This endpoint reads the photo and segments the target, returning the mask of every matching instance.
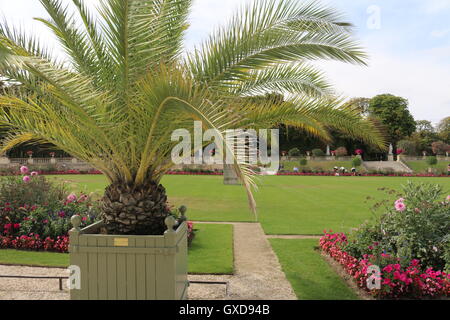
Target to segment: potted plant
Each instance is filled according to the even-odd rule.
[[[179,142],[171,139],[178,129],[190,136],[198,132],[195,121],[199,121],[202,129],[213,129],[220,154],[226,149],[232,157],[231,170],[246,189],[250,207],[255,208],[252,192],[252,170],[234,155],[234,146],[224,137],[228,128],[272,128],[281,123],[301,128],[323,139],[330,139],[328,128],[334,128],[383,149],[384,141],[376,125],[369,120],[355,118],[352,110],[337,107],[337,102],[328,95],[313,101],[309,99],[261,97],[266,91],[293,92],[292,97],[304,96],[305,91],[321,96],[330,89],[311,67],[303,63],[305,58],[329,58],[347,62],[364,63],[365,57],[358,45],[347,40],[352,36],[349,28],[342,28],[342,22],[336,13],[319,5],[282,0],[275,6],[263,5],[258,1],[246,7],[230,24],[214,34],[196,52],[183,54],[183,38],[186,32],[191,1],[186,0],[146,1],[128,1],[106,0],[99,3],[101,14],[93,14],[83,0],[72,1],[81,19],[77,20],[65,7],[62,0],[40,0],[51,19],[42,21],[54,32],[70,59],[62,66],[37,43],[22,41],[27,37],[0,24],[1,71],[3,76],[21,84],[21,95],[0,95],[0,108],[4,126],[11,128],[17,135],[9,139],[8,147],[27,141],[46,141],[75,158],[90,164],[105,175],[109,183],[102,199],[102,221],[80,231],[78,217],[74,218],[70,242],[71,263],[81,268],[81,289],[72,289],[72,299],[182,299],[186,297],[187,280],[186,221],[175,221],[167,207],[166,191],[160,180],[174,165],[172,154]],[[202,151],[210,142],[188,147],[189,157]],[[298,27],[308,25],[308,38],[301,38]],[[303,79],[300,87],[296,78]]]

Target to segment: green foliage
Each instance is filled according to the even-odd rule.
[[[314,149],[311,151],[313,156],[316,157],[320,157],[325,156],[325,152],[323,150],[319,149]]]
[[[438,126],[438,133],[441,139],[448,144],[450,144],[450,117],[447,117],[441,121]]]
[[[419,259],[424,266],[431,267],[441,271],[450,263],[447,253],[450,234],[450,202],[446,199],[441,186],[433,184],[416,184],[409,181],[403,188],[403,198],[396,201],[403,203],[405,207],[403,211],[395,209],[391,199],[376,203],[373,208],[374,212],[382,210],[382,215],[375,219],[364,224],[350,236],[350,240],[346,249],[354,256],[360,258],[366,254],[371,254],[375,252],[388,254],[395,258],[399,258],[403,265],[407,266],[412,259]],[[398,194],[395,190],[387,190],[390,196]]]
[[[398,97],[388,94],[383,94],[375,97],[370,100],[369,111],[370,115],[379,119],[385,127],[385,129],[390,141],[395,144],[403,137],[409,137],[416,129],[416,123],[408,108],[408,101],[402,97]]]
[[[404,151],[403,154],[413,156],[417,155],[417,146],[415,142],[411,140],[402,140],[398,142],[398,149],[402,149]]]
[[[362,165],[362,159],[359,157],[354,157],[352,160],[352,166],[356,168]]]
[[[308,164],[308,160],[305,158],[301,158],[299,162],[300,166],[306,166]]]
[[[434,154],[439,155],[444,155],[447,153],[445,152],[450,152],[450,145],[448,145],[442,141],[437,141],[432,143],[432,150]]]
[[[291,148],[293,149],[289,150],[288,155],[291,157],[297,157],[301,155],[301,151],[297,148]]]
[[[426,162],[429,166],[433,166],[437,165],[438,161],[436,156],[430,156],[426,158]]]
[[[1,179],[0,182],[0,203],[10,203],[19,206],[29,205],[28,206],[36,205],[40,206],[45,205],[51,207],[53,207],[65,199],[68,194],[67,186],[63,182],[55,183],[51,182],[43,176],[35,176],[27,183],[23,182],[22,177],[18,176],[9,176]]]

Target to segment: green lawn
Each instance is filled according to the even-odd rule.
[[[232,225],[216,225],[198,224],[193,227],[198,228],[197,235],[192,246],[189,250],[189,273],[200,274],[232,274],[234,270],[233,249],[233,234]],[[60,253],[8,250],[0,249],[0,264],[24,265],[50,267],[68,267],[69,263],[69,255]]]
[[[384,197],[384,194],[376,189],[385,187],[398,189],[409,180],[443,184],[446,190],[450,191],[450,179],[444,178],[365,177],[313,177],[277,176],[275,177],[258,177],[259,188],[255,195],[257,202],[259,219],[264,229],[267,234],[321,234],[324,229],[347,232],[351,229],[359,225],[372,216],[369,210],[370,204],[365,202],[367,196],[378,197]],[[201,221],[255,221],[249,209],[245,193],[241,186],[224,186],[220,176],[166,176],[162,182],[166,187],[169,197],[169,201],[176,206],[183,204],[188,207],[187,215],[189,219]],[[74,176],[57,177],[70,182],[74,190],[100,191],[106,186],[106,180],[101,176]]]
[[[65,268],[69,266],[69,255],[65,254],[50,252],[46,252],[24,251],[20,250],[0,249],[0,264],[15,265],[22,265],[42,267],[63,267]]]
[[[233,274],[234,270],[233,241],[233,225],[217,225],[197,224],[193,227],[198,230],[189,252],[188,263],[189,261],[189,273],[198,274]]]
[[[318,244],[318,240],[289,240],[271,239],[270,241],[281,263],[283,270],[291,284],[299,300],[357,300],[358,296],[347,285],[343,279],[333,271],[329,265],[315,248]]]
[[[428,173],[429,166],[424,159],[421,161],[408,161],[407,164],[414,172],[419,173]],[[436,170],[440,173],[447,173],[447,167],[450,162],[444,161],[439,161],[437,165],[432,167],[432,168]]]

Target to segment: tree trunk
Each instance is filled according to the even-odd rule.
[[[224,184],[227,185],[240,185],[240,182],[238,177],[233,167],[233,165],[229,165],[225,164],[224,167]]]
[[[106,190],[103,199],[103,220],[106,225],[107,234],[157,235],[161,235],[165,232],[166,228],[164,221],[170,212],[167,206],[167,198],[165,188],[151,181],[141,186],[131,186],[124,184],[112,184]]]

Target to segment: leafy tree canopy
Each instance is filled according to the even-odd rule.
[[[416,123],[408,108],[408,103],[407,99],[389,94],[382,94],[371,99],[369,105],[369,111],[370,115],[379,119],[385,127],[386,132],[388,137],[393,144],[396,145],[398,141],[405,137],[408,137],[416,131]]]

